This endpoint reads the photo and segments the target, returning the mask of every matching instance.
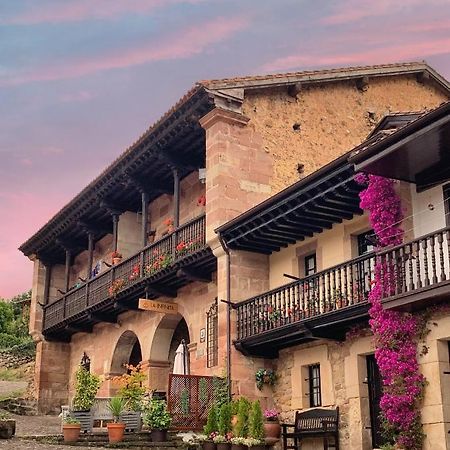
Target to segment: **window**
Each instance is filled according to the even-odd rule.
[[[309,399],[310,407],[317,407],[322,405],[321,396],[321,391],[320,368],[320,364],[314,364],[308,366],[309,378],[308,376],[309,382]]]
[[[368,231],[361,234],[357,235],[358,253],[359,257],[367,253],[374,251],[374,247],[375,248],[373,239],[374,237],[374,233],[372,229]]]
[[[305,277],[315,274],[317,270],[317,264],[316,253],[314,253],[307,256],[305,256],[304,261]]]
[[[444,194],[445,214],[445,221],[447,226],[450,226],[450,184],[448,184],[443,187]]]
[[[209,368],[218,365],[218,304],[216,299],[214,303],[211,307],[207,313],[207,367]]]

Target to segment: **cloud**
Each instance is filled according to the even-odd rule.
[[[93,19],[110,20],[128,14],[147,14],[156,9],[178,4],[194,4],[203,2],[208,0],[94,0],[79,0],[62,1],[52,2],[46,5],[36,1],[31,8],[14,16],[0,19],[0,23],[14,25],[33,25],[47,23],[54,23],[75,22]]]
[[[76,92],[64,94],[59,97],[61,102],[67,103],[78,102],[83,102],[88,101],[95,97],[96,96],[92,93],[87,91],[80,91]]]
[[[19,163],[24,166],[26,166],[28,167],[33,165],[33,163],[31,159],[27,158],[21,158],[20,160],[19,158]]]
[[[51,155],[59,155],[64,153],[64,149],[60,148],[61,147],[47,146],[49,147],[41,148],[40,151],[41,154],[46,156]]]
[[[424,5],[423,0],[378,0],[374,1],[348,0],[336,2],[338,6],[334,13],[321,19],[319,23],[330,25],[344,24],[360,20],[371,17],[392,16],[408,10],[414,7]],[[426,4],[427,8],[440,5],[448,5],[448,0],[429,0]]]
[[[426,57],[450,53],[450,38],[446,38],[420,42],[410,42],[409,44],[399,45],[385,46],[368,50],[344,53],[340,53],[336,51],[332,53],[316,54],[306,53],[294,54],[279,58],[262,66],[262,71],[281,71],[306,67],[335,66],[351,64],[371,64],[386,63],[422,59]]]
[[[209,47],[229,38],[234,34],[248,26],[250,20],[241,16],[228,18],[220,17],[205,23],[201,23],[178,32],[158,42],[148,43],[144,46],[128,48],[95,57],[74,59],[66,63],[49,64],[24,72],[0,76],[0,86],[18,85],[38,81],[50,81],[80,77],[97,73],[102,71],[114,69],[121,69],[153,62],[175,59],[185,59],[201,53]]]

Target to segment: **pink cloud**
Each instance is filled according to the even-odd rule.
[[[50,155],[59,155],[64,153],[64,149],[63,149],[59,147],[49,146],[40,149],[40,153],[47,156]]]
[[[9,297],[31,288],[32,274],[32,264],[16,249],[19,245],[35,232],[39,225],[45,223],[63,202],[58,193],[47,193],[43,195],[26,192],[7,192],[3,190],[0,194],[0,210],[4,212],[0,227],[0,252],[2,256],[0,260],[0,297]]]
[[[17,85],[37,81],[49,81],[80,77],[111,69],[121,69],[158,61],[174,59],[185,59],[201,53],[209,47],[222,41],[248,26],[249,20],[243,16],[227,18],[220,17],[211,21],[193,26],[174,34],[159,42],[151,42],[144,46],[128,48],[93,58],[82,58],[63,64],[48,64],[30,71],[0,77],[0,86]]]
[[[23,25],[31,25],[45,23],[50,23],[73,22],[91,19],[112,19],[127,14],[143,14],[148,13],[155,9],[177,4],[195,4],[208,0],[99,0],[72,0],[56,2],[43,6],[37,1],[31,8],[15,16],[1,19],[0,23]]]
[[[295,54],[275,59],[274,61],[267,63],[260,69],[264,71],[281,71],[304,67],[321,66],[334,66],[352,64],[373,64],[422,59],[431,56],[450,53],[450,38],[445,38],[413,43],[402,45],[385,46],[369,50],[343,53],[336,51],[332,53],[318,54],[308,54],[301,52],[301,54]]]
[[[79,91],[77,92],[69,93],[61,95],[60,98],[61,102],[69,103],[76,102],[81,102],[88,101],[95,97],[95,94],[92,93],[87,91]]]
[[[19,159],[20,164],[24,166],[32,166],[33,164],[31,159],[27,158],[23,158]]]
[[[364,2],[360,0],[344,0],[336,3],[336,11],[330,15],[325,17],[319,21],[323,24],[332,25],[343,24],[360,20],[370,17],[377,17],[394,15],[420,5],[424,5],[423,0],[386,0],[368,1]],[[435,7],[439,5],[448,5],[448,0],[428,0],[427,7]]]

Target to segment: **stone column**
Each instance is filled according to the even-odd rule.
[[[147,376],[148,387],[151,389],[155,389],[158,391],[163,391],[167,393],[168,389],[168,382],[170,367],[170,361],[163,361],[147,360],[141,362],[141,366],[143,371]]]
[[[227,257],[221,246],[214,229],[249,209],[269,197],[271,193],[270,179],[273,169],[271,157],[263,148],[261,136],[253,129],[248,118],[238,113],[216,108],[201,119],[200,123],[206,131],[206,240],[217,258],[218,266],[217,278],[219,306],[219,365],[226,366],[227,350],[227,331],[226,326],[227,306],[219,300],[226,299],[227,273]],[[231,301],[236,302],[269,289],[269,258],[265,255],[239,251],[231,251]],[[268,366],[270,362],[245,357],[231,346],[231,373],[233,393],[255,397],[263,395],[255,388],[254,373],[258,368]],[[232,311],[231,324],[232,340],[236,337],[236,316]]]

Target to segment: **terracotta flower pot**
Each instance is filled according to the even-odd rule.
[[[213,442],[210,441],[206,441],[202,443],[202,446],[203,450],[216,450],[216,444]]]
[[[225,443],[220,443],[216,444],[217,446],[217,450],[230,450],[231,448],[231,443],[227,442]]]
[[[80,433],[81,429],[81,425],[79,424],[64,424],[63,427],[63,434],[64,442],[76,442],[79,438]]]
[[[167,430],[158,430],[154,429],[156,430],[151,430],[151,438],[152,442],[167,442]]]
[[[121,442],[123,439],[125,427],[125,423],[108,423],[107,425],[109,440],[110,443]]]
[[[264,427],[265,435],[266,438],[279,439],[281,432],[281,425],[276,421],[268,421],[264,423]]]
[[[231,446],[231,450],[248,450],[248,447],[242,444],[232,444]]]

